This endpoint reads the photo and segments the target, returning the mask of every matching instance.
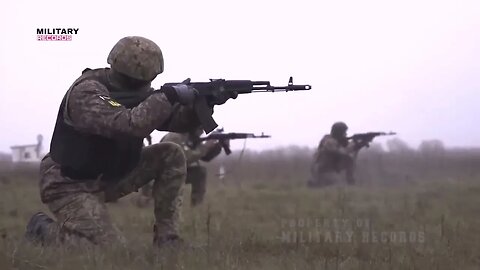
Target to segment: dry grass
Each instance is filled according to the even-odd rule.
[[[383,182],[378,178],[356,187],[337,186],[319,190],[308,190],[301,184],[305,173],[298,172],[299,178],[286,165],[277,165],[275,172],[269,167],[282,162],[282,155],[276,155],[275,162],[269,159],[263,165],[259,163],[248,172],[243,169],[231,174],[226,185],[210,178],[207,202],[199,209],[190,209],[188,205],[184,206],[182,230],[185,239],[205,246],[196,250],[177,250],[171,253],[159,251],[151,247],[153,215],[151,207],[139,209],[132,204],[133,194],[110,206],[113,217],[129,241],[129,247],[113,246],[108,249],[85,247],[76,249],[52,248],[44,249],[30,246],[22,241],[25,225],[31,214],[38,210],[46,210],[39,200],[34,171],[2,173],[0,184],[0,269],[256,269],[480,269],[480,188],[479,167],[471,167],[469,172],[452,165],[449,176],[435,178],[438,171],[435,167],[423,170],[402,171],[400,165],[409,162],[398,159],[395,168],[384,168],[380,173],[373,164],[364,168],[363,179],[370,174],[386,177]],[[410,174],[410,182],[394,185],[377,184],[404,178],[394,171]],[[297,162],[289,165],[309,167],[297,158]],[[263,177],[246,177],[252,171]],[[243,166],[251,161],[247,155],[242,162]],[[384,160],[393,161],[393,156],[383,156]],[[210,168],[214,170],[219,163],[213,163]],[[455,181],[447,180],[456,175]]]

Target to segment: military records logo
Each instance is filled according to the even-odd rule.
[[[37,35],[37,41],[71,41],[73,40],[73,36],[78,34],[79,28],[38,28],[36,29]]]

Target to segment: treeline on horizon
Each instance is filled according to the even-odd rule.
[[[356,170],[356,177],[359,185],[394,185],[409,184],[421,181],[435,181],[439,180],[454,181],[470,180],[476,178],[480,179],[480,148],[448,148],[439,140],[431,140],[423,141],[417,148],[413,148],[399,138],[394,138],[386,141],[386,148],[377,143],[372,143],[369,148],[363,148],[358,155]],[[308,177],[315,149],[310,147],[293,146],[279,147],[274,149],[258,151],[247,149],[234,151],[231,155],[227,156],[223,153],[211,162],[204,163],[209,172],[209,181],[217,182],[221,166],[225,172],[225,177],[222,181],[226,183],[281,183],[297,185],[304,185]],[[24,178],[38,178],[38,164],[13,164],[9,154],[1,154],[0,159],[0,180],[7,180],[18,176]]]
[[[372,143],[369,148],[363,148],[360,152],[357,159],[356,174],[357,181],[359,185],[383,184],[390,185],[410,184],[419,181],[435,181],[439,180],[456,181],[470,180],[475,177],[480,178],[480,148],[448,148],[439,140],[425,140],[417,148],[413,148],[399,138],[395,138],[386,141],[385,147],[378,143]],[[308,180],[311,165],[316,148],[293,146],[276,148],[271,150],[255,151],[247,149],[243,150],[238,150],[228,156],[224,154],[207,164],[211,178],[218,176],[220,167],[225,169],[225,182],[249,181],[254,182],[279,182],[297,184],[304,184]]]

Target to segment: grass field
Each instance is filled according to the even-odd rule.
[[[204,247],[193,250],[177,250],[173,252],[160,252],[152,247],[153,207],[139,208],[132,203],[136,194],[130,195],[109,206],[115,221],[129,241],[128,247],[114,246],[102,250],[96,247],[64,248],[60,247],[44,249],[32,246],[22,241],[25,226],[31,214],[39,210],[46,210],[39,200],[35,172],[16,172],[0,175],[0,269],[264,269],[473,269],[480,269],[480,179],[473,169],[467,174],[454,178],[421,180],[418,175],[426,176],[425,171],[411,176],[410,182],[397,185],[363,184],[356,187],[336,186],[323,189],[309,190],[303,186],[303,178],[290,181],[240,181],[237,174],[236,181],[222,184],[215,179],[210,179],[207,200],[200,208],[191,209],[188,204],[184,205],[182,232],[185,239]],[[189,186],[185,193],[185,201],[189,202]]]

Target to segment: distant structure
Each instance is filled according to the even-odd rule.
[[[42,146],[43,137],[40,133],[37,137],[37,144],[24,145],[12,146],[10,147],[12,152],[12,161],[16,163],[23,162],[40,162],[44,155],[43,152],[43,144]]]

